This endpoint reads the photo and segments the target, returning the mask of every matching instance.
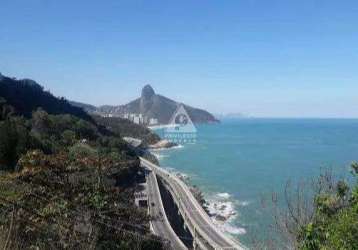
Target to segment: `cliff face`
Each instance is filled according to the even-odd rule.
[[[153,105],[155,93],[153,89],[150,85],[146,85],[142,90],[142,92],[140,100],[140,105],[139,110],[140,108],[140,113],[144,114],[148,113]]]
[[[157,95],[150,85],[146,85],[142,90],[142,94],[141,97],[123,106],[123,112],[130,113],[139,113],[145,116],[158,119],[159,123],[163,124],[167,124],[180,103],[158,94]],[[184,104],[184,106],[191,118],[194,123],[206,123],[219,122],[213,115],[208,112],[204,110],[198,109]]]

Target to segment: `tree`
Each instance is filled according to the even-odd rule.
[[[78,134],[80,138],[89,139],[93,139],[97,136],[95,136],[96,132],[96,127],[92,124],[88,122],[81,119],[77,121],[75,125],[75,130],[77,134]]]
[[[72,159],[75,159],[81,157],[81,158],[88,157],[97,157],[97,151],[89,146],[89,145],[82,143],[78,143],[73,146],[69,148],[69,154]]]
[[[51,122],[48,113],[40,108],[38,108],[32,115],[32,130],[33,132],[39,134],[48,133],[50,132]]]
[[[264,243],[264,246],[257,244],[259,249],[290,249],[313,250],[319,249],[334,250],[357,250],[358,244],[358,163],[352,163],[353,175],[357,178],[357,182],[354,186],[350,185],[346,181],[335,178],[331,171],[326,171],[317,178],[309,182],[300,182],[297,186],[293,186],[288,182],[283,195],[284,199],[282,203],[276,194],[272,195],[272,213],[274,222],[270,230],[276,231],[279,236],[277,239],[271,239]],[[255,238],[253,243],[258,243]]]
[[[6,119],[5,121],[0,122],[0,168],[4,169],[9,170],[13,169],[16,164],[19,157],[26,151],[29,146],[29,132],[25,126],[24,121],[20,118],[14,118],[10,119]]]
[[[72,145],[74,144],[76,140],[76,136],[75,132],[74,132],[70,130],[65,130],[62,134],[62,142],[66,145]]]
[[[11,116],[14,112],[14,108],[12,106],[8,105],[6,100],[2,97],[0,97],[0,120],[3,120]]]

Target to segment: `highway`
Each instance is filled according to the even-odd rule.
[[[235,240],[221,232],[213,222],[194,197],[185,183],[176,176],[154,164],[140,157],[143,166],[150,169],[163,179],[176,202],[183,217],[190,231],[192,232],[194,239],[201,249],[235,249],[239,250],[248,249]]]
[[[163,206],[159,188],[158,185],[157,179],[155,174],[152,170],[147,168],[146,175],[148,195],[148,203],[149,213],[151,217],[151,229],[155,235],[160,236],[160,237],[169,241],[172,249],[177,250],[187,250],[187,247],[183,243],[178,237],[172,228],[168,220]]]

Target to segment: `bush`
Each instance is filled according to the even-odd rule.
[[[4,121],[0,122],[0,170],[13,170],[21,154],[23,154],[27,149],[29,147],[30,141],[28,129],[26,128],[24,120],[19,118],[20,119],[11,118],[13,119],[8,119]]]
[[[349,193],[350,188],[346,182],[342,181],[338,181],[337,184],[336,193],[325,193],[317,195],[315,199],[315,212],[311,222],[306,225],[302,230],[298,240],[300,244],[300,249],[309,250],[318,249],[351,250],[358,249],[358,201],[357,197],[358,183],[358,179],[356,184],[353,188],[353,192]],[[356,164],[352,164],[353,173],[357,176],[357,171]],[[346,196],[349,196],[348,200]]]
[[[90,157],[97,157],[97,151],[88,145],[84,143],[78,143],[69,148],[70,158],[72,159]]]
[[[75,130],[77,135],[81,138],[87,139],[91,140],[96,138],[97,137],[96,134],[97,134],[96,127],[92,124],[81,119],[76,122],[74,129]]]
[[[76,141],[76,136],[75,132],[74,132],[71,130],[65,130],[62,134],[62,143],[67,146],[73,145]]]

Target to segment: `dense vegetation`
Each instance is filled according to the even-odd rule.
[[[113,131],[97,123],[83,111],[73,107],[64,100],[57,99],[37,85],[28,81],[17,81],[4,77],[0,84],[0,155],[0,178],[0,248],[7,249],[163,249],[163,241],[150,234],[148,217],[146,211],[134,206],[134,193],[138,176],[140,170],[138,157],[121,138],[119,131]]]
[[[324,190],[316,195],[314,202],[315,209],[311,221],[299,230],[297,239],[299,248],[304,250],[309,249],[330,249],[335,250],[342,249],[349,250],[358,249],[358,163],[352,164],[353,173],[356,179],[356,183],[351,191],[348,184],[344,181],[338,181],[335,186],[329,186]]]
[[[358,249],[358,163],[352,163],[352,173],[354,180],[347,181],[336,177],[331,170],[324,171],[318,178],[302,181],[292,186],[292,182],[287,182],[283,195],[272,194],[272,201],[273,207],[268,207],[273,215],[274,222],[268,230],[269,238],[260,243],[260,239],[254,239],[253,245],[259,249],[290,249],[313,250],[354,250]]]
[[[17,80],[12,78],[6,77],[2,77],[0,83],[0,97],[4,98],[8,104],[15,108],[15,112],[19,115],[23,115],[26,117],[31,117],[32,111],[40,107],[48,113],[51,114],[71,114],[80,118],[90,121],[91,117],[85,112],[80,108],[70,105],[68,101],[63,98],[57,98],[53,96],[50,92],[44,90],[44,88],[33,80],[27,79]]]
[[[138,138],[142,139],[144,144],[144,145],[148,145],[157,143],[160,139],[160,137],[156,134],[150,131],[150,130],[143,126],[135,124],[127,119],[124,119],[116,117],[109,117],[93,116],[94,120],[99,124],[114,132],[123,136]]]

